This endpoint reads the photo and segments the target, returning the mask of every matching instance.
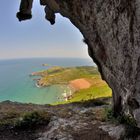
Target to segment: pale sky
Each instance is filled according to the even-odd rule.
[[[16,19],[16,14],[19,8],[19,6],[20,0],[0,0],[0,59],[18,58],[39,57],[72,57],[85,58],[89,58],[87,51],[87,47],[82,41],[83,38],[81,34],[78,29],[71,24],[69,20],[59,15],[60,14],[57,15],[56,24],[52,26],[49,22],[45,20],[44,15],[45,17],[44,8],[44,7],[39,5],[39,0],[34,0],[34,5],[32,15],[33,13],[33,18],[30,20],[19,22],[17,18]]]

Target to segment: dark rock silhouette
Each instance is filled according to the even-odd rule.
[[[32,6],[33,0],[21,0],[20,10],[21,11],[17,13],[17,17],[19,20],[20,21],[30,19],[32,18],[31,10]]]

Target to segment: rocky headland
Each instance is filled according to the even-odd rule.
[[[70,91],[68,92],[67,93],[65,89],[64,92],[62,95],[65,101],[73,102],[78,101],[92,99],[100,97],[111,97],[111,91],[106,82],[102,80],[98,71],[97,67],[92,66],[88,66],[70,67],[66,67],[54,66],[47,69],[48,70],[43,70],[38,72],[34,72],[30,75],[35,76],[39,76],[39,77],[36,81],[36,86],[39,87],[45,87],[53,85],[66,85],[69,87]]]

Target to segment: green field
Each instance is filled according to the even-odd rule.
[[[60,84],[70,84],[68,83],[72,80],[83,78],[90,82],[91,83],[91,87],[87,89],[81,89],[77,91],[74,93],[73,94],[72,98],[70,99],[66,102],[62,102],[60,103],[65,103],[81,101],[98,98],[103,97],[111,97],[112,93],[111,89],[108,86],[102,79],[101,81],[101,77],[96,67],[90,66],[71,67],[62,67],[54,66],[56,67],[51,67],[50,69],[38,72],[35,74],[41,76],[40,80],[38,80],[38,85],[42,86],[43,87],[51,85]]]
[[[38,82],[39,85],[42,86],[46,86],[56,84],[66,84],[70,81],[76,79],[83,78],[87,78],[91,79],[94,75],[94,77],[99,76],[99,72],[98,72],[96,67],[89,66],[73,67],[62,67],[54,66],[56,67],[51,67],[50,69],[35,73],[37,74],[35,75],[40,75],[41,77],[41,78]]]
[[[73,102],[82,101],[93,99],[105,97],[111,97],[112,94],[110,93],[112,93],[110,87],[109,89],[108,85],[103,85],[101,86],[93,86],[87,89],[83,89],[74,93],[73,98],[69,100],[69,102]]]

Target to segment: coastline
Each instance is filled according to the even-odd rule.
[[[107,97],[107,96],[111,96],[111,91],[106,83],[102,80],[98,71],[97,68],[96,68],[92,66],[81,66],[79,67],[52,67],[46,70],[43,70],[38,72],[34,72],[30,75],[35,76],[39,76],[39,79],[36,80],[36,86],[40,88],[43,87],[47,87],[57,85],[60,87],[60,96],[56,97],[58,98],[58,105],[60,101],[62,104],[63,102],[67,103],[68,102],[86,100],[104,96]]]
[[[62,97],[64,101],[67,101],[73,98],[73,95],[74,93],[83,89],[87,89],[91,87],[92,85],[88,80],[84,78],[79,78],[81,79],[75,79],[70,81],[69,80],[67,84],[57,84],[61,86],[60,87],[64,85],[65,85],[69,88],[64,89],[64,91],[62,93]],[[39,80],[37,80],[36,84],[35,84],[37,88],[40,88],[45,86],[40,86],[42,85],[38,84]],[[52,85],[49,85],[45,87],[51,86]],[[66,90],[69,89],[69,91]],[[60,98],[59,96],[58,98]]]

